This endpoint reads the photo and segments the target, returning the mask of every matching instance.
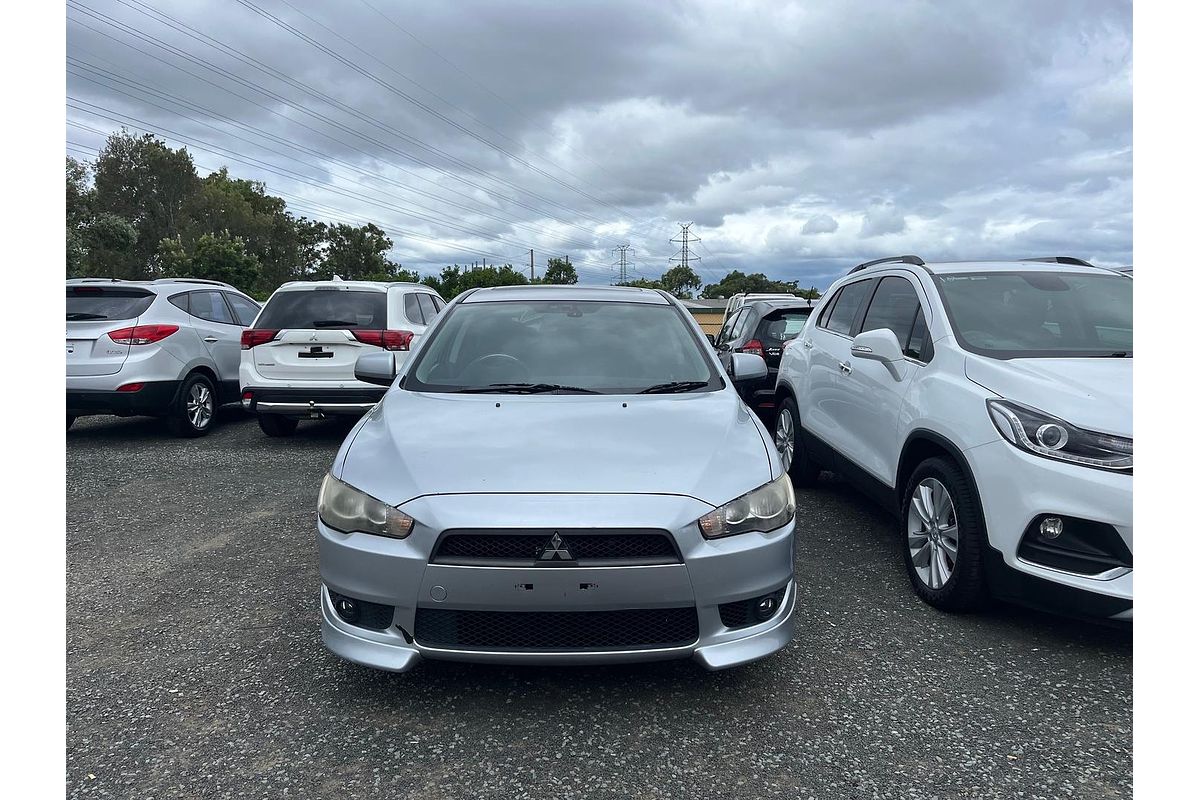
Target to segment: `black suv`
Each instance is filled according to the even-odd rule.
[[[813,309],[812,301],[803,299],[782,299],[758,300],[747,302],[728,318],[714,341],[714,346],[722,363],[728,372],[732,353],[743,352],[761,355],[768,366],[768,375],[760,380],[738,383],[737,388],[740,395],[749,407],[768,425],[773,424],[775,411],[775,384],[784,344],[802,331]]]

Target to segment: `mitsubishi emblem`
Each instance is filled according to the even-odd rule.
[[[539,556],[539,561],[552,561],[557,560],[568,561],[572,561],[573,557],[566,545],[556,530]]]

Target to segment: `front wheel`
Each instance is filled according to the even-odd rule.
[[[932,457],[920,463],[908,481],[902,517],[905,537],[905,560],[910,579],[918,596],[934,607],[948,611],[973,610],[983,605],[987,598],[983,569],[983,548],[986,543],[982,512],[964,473],[955,462],[943,457]]]
[[[214,385],[210,379],[201,373],[195,373],[186,379],[168,417],[168,423],[175,434],[187,438],[192,438],[206,435],[212,427],[216,410],[216,397]]]
[[[821,468],[813,461],[800,436],[799,414],[794,400],[788,396],[782,403],[776,416],[774,441],[785,472],[789,473],[794,486],[810,486],[816,484]]]
[[[258,414],[258,421],[260,428],[269,437],[284,437],[294,435],[298,425],[298,420],[288,417],[272,414]]]

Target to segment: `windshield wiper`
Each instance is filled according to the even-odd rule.
[[[529,394],[544,393],[559,391],[568,393],[601,394],[596,390],[580,387],[549,383],[496,383],[485,386],[464,387],[456,390],[457,393],[498,393]]]
[[[353,327],[357,325],[357,321],[333,320],[317,320],[312,323],[314,328],[348,327]]]
[[[675,381],[654,385],[640,391],[639,393],[645,394],[662,393],[682,393],[691,391],[708,386],[708,381]]]
[[[109,317],[105,315],[83,312],[68,312],[66,315],[66,320],[73,321],[93,320],[108,319]]]
[[[1117,352],[1102,354],[1097,354],[1090,357],[1099,358],[1125,358],[1132,357],[1132,351],[1119,351]]]

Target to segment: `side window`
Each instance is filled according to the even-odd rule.
[[[830,314],[837,301],[840,294],[840,289],[825,305],[821,311],[817,321],[817,326],[823,328],[827,327]]]
[[[733,338],[733,330],[738,324],[740,319],[744,313],[743,311],[736,311],[733,315],[728,318],[717,338],[717,345],[722,345],[729,341]]]
[[[731,340],[740,340],[745,336],[750,326],[753,316],[752,310],[748,309],[744,309],[740,314],[738,319],[731,333]]]
[[[239,324],[243,326],[250,326],[260,310],[258,305],[252,301],[242,296],[231,293],[226,293],[225,296],[232,307]]]
[[[434,304],[436,311],[439,312],[446,306],[445,302],[439,297],[435,295],[431,295],[431,298]]]
[[[189,298],[190,308],[190,314],[208,321],[233,325],[238,324],[234,319],[230,310],[224,300],[221,291],[197,291],[191,293]]]
[[[928,363],[932,357],[932,348],[929,339],[927,324],[922,310],[918,309],[916,319],[906,344],[902,339],[903,354],[909,357]]]
[[[913,286],[905,277],[889,276],[881,280],[871,300],[863,321],[862,330],[890,329],[894,334],[903,349],[909,340],[917,314],[921,311],[919,299]]]
[[[189,293],[180,293],[169,298],[169,302],[186,313],[190,313],[189,306]]]
[[[432,296],[424,293],[420,293],[416,295],[424,316],[425,324],[432,323],[438,312],[437,308],[434,305]]]
[[[854,322],[872,284],[873,280],[867,279],[844,286],[835,301],[833,307],[828,316],[826,326],[830,331],[845,335],[849,335]]]
[[[404,296],[404,311],[405,315],[410,322],[417,324],[425,324],[425,319],[422,313],[417,294],[410,292]]]

